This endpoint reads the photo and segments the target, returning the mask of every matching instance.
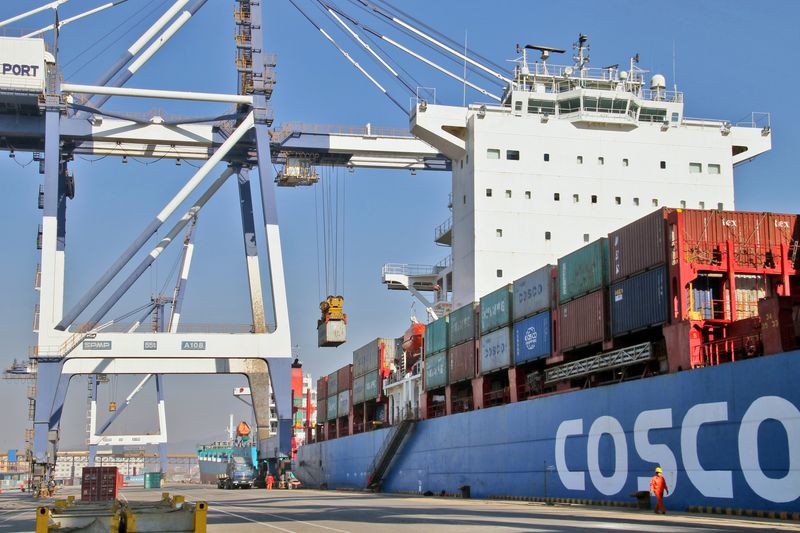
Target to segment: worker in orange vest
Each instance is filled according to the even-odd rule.
[[[659,509],[662,514],[666,514],[663,502],[663,495],[669,491],[665,480],[663,476],[661,467],[657,467],[655,470],[655,475],[651,478],[650,487],[650,493],[656,497],[656,502],[655,513],[659,514]]]
[[[267,487],[267,490],[272,490],[274,482],[274,476],[270,473],[269,473],[266,480]]]

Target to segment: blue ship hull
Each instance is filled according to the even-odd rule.
[[[419,422],[397,456],[383,484],[384,492],[423,491],[457,493],[460,486],[469,485],[473,497],[508,496],[546,496],[550,497],[632,502],[631,493],[647,489],[655,466],[663,467],[670,491],[665,501],[667,508],[682,510],[694,505],[782,511],[800,511],[800,351],[781,354],[537,399]],[[311,486],[327,483],[329,488],[365,488],[372,463],[390,428],[299,447],[294,469],[300,480]]]

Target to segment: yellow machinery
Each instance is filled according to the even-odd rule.
[[[318,322],[318,347],[334,347],[343,344],[346,340],[346,323],[347,317],[343,310],[344,299],[341,295],[335,296],[331,295],[321,302],[319,306],[321,311],[321,318]]]

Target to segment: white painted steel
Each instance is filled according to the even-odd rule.
[[[116,87],[98,86],[66,83],[62,83],[61,88],[63,92],[81,94],[97,94],[115,96],[122,96],[167,99],[246,104],[252,104],[252,97],[243,95],[239,95],[212,93],[203,93],[180,91],[146,89],[142,89],[123,87]]]
[[[40,12],[49,9],[54,9],[70,0],[57,0],[47,4],[2,21],[0,21],[0,27],[2,27]]]
[[[184,10],[162,34],[146,48],[139,57],[135,59],[133,63],[128,67],[128,71],[132,74],[136,73],[180,28],[193,16],[188,10]]]
[[[122,0],[120,1],[110,2],[84,12],[69,18],[59,21],[58,25],[59,29],[70,23],[115,6],[128,0]],[[52,24],[23,36],[23,38],[28,38],[38,36],[45,32],[53,29],[55,24]]]
[[[46,76],[45,53],[45,47],[43,39],[0,37],[0,49],[2,53],[0,64],[4,68],[0,70],[0,92],[27,93],[39,94],[44,92]],[[4,69],[9,71],[3,73]]]
[[[190,0],[177,0],[147,31],[132,45],[128,48],[127,52],[133,56],[134,56],[155,36],[157,32],[161,30]]]

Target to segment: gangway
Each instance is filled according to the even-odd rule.
[[[375,492],[379,492],[383,481],[391,466],[394,459],[413,430],[417,420],[407,417],[391,429],[389,434],[384,441],[381,450],[376,456],[370,468],[370,472],[367,483],[367,489],[371,490]]]

